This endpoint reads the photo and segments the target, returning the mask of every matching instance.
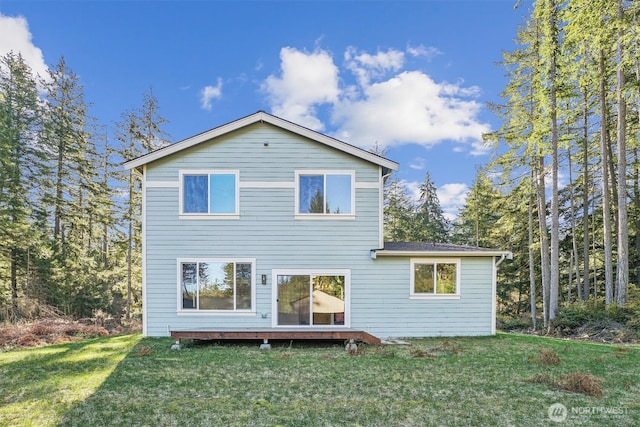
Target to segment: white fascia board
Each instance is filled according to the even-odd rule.
[[[511,252],[507,251],[448,251],[444,250],[440,251],[397,251],[375,250],[375,256],[390,257],[465,257],[489,257],[504,256],[508,257]]]
[[[162,158],[191,147],[205,141],[233,131],[256,122],[260,119],[255,117],[262,113],[256,113],[202,133],[191,137],[176,143],[123,163],[124,169],[130,169],[137,168],[143,165]]]
[[[125,169],[133,169],[191,147],[200,143],[228,133],[258,122],[265,122],[284,129],[352,155],[397,172],[399,164],[398,163],[350,145],[338,140],[272,115],[261,111],[218,127],[142,156],[128,161],[123,164]]]

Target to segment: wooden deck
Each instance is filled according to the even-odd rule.
[[[257,328],[250,329],[236,328],[220,328],[215,330],[203,329],[179,330],[174,330],[170,332],[172,338],[176,339],[178,342],[182,339],[217,340],[262,340],[266,342],[271,339],[276,340],[349,340],[360,341],[369,344],[380,344],[382,340],[364,331],[349,329],[303,329]]]

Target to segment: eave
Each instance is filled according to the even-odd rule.
[[[275,116],[262,111],[258,112],[199,134],[165,147],[128,161],[123,164],[125,170],[142,168],[142,166],[202,143],[250,125],[261,122],[270,124],[338,150],[383,167],[383,176],[389,172],[398,170],[398,163],[357,147]]]
[[[401,251],[379,250],[372,250],[372,258],[381,257],[504,257],[511,260],[512,253],[508,251],[491,250],[473,251],[450,251],[446,250],[434,251]]]

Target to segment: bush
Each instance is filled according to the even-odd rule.
[[[547,374],[539,374],[524,380],[527,382],[545,384],[554,389],[562,390],[570,392],[590,395],[596,397],[601,397],[603,392],[602,385],[602,379],[587,373],[579,372],[574,372],[576,373],[567,374],[554,378]]]
[[[602,320],[607,318],[607,315],[603,301],[589,301],[587,302],[578,302],[562,306],[558,310],[556,318],[552,322],[552,326],[557,329],[574,329],[593,321]]]
[[[602,299],[597,301],[577,302],[565,305],[559,308],[556,317],[552,322],[552,326],[557,329],[562,330],[570,329],[571,330],[590,324],[609,324],[613,322],[621,324],[628,327],[633,327],[637,328],[640,324],[640,302],[635,302],[627,304],[621,307],[613,304],[607,307]]]
[[[533,325],[530,315],[529,317],[516,317],[514,318],[501,316],[497,320],[497,328],[503,331],[524,330],[532,329]]]

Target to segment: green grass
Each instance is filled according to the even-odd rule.
[[[169,350],[173,340],[142,338],[138,335],[98,339],[0,354],[0,426],[26,425],[41,426],[110,426],[319,425],[355,426],[490,425],[494,426],[593,425],[635,426],[640,424],[640,348],[596,344],[499,333],[497,337],[411,340],[412,346],[362,346],[357,355],[349,355],[342,346],[307,345],[294,341],[262,352],[256,343],[240,345],[190,346],[178,351]],[[548,384],[526,381],[543,375],[553,379],[576,372],[584,372],[601,379],[602,397],[564,391]],[[568,408],[568,420],[562,424],[553,423],[548,416],[548,407],[557,401]]]

